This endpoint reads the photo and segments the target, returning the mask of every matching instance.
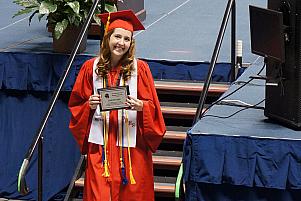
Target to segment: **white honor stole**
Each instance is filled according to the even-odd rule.
[[[123,139],[119,141],[119,133],[117,139],[116,145],[124,147],[136,147],[137,118],[137,111],[132,110],[128,110],[122,109],[124,110],[118,110],[118,126],[123,129]],[[106,117],[105,121],[108,126],[106,129],[109,129],[109,124],[110,111],[101,111],[99,105],[98,105],[95,112],[93,116],[92,122],[89,135],[88,142],[97,144],[104,145],[104,122],[102,113],[106,113]],[[129,80],[125,83],[129,86],[130,96],[137,98],[137,61],[138,60],[134,59],[134,71]],[[95,72],[99,58],[97,57],[94,62],[93,67],[93,86],[94,94],[97,94],[97,89],[104,87],[103,78],[97,75]],[[120,84],[122,85],[124,81],[121,75]],[[128,120],[126,123],[126,116],[128,116]],[[125,124],[128,123],[128,126]]]

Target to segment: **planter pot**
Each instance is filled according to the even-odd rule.
[[[63,53],[71,53],[75,45],[75,43],[80,32],[82,27],[78,27],[73,26],[69,27],[64,31],[62,35],[59,39],[55,39],[53,35],[53,50],[54,52]],[[88,34],[86,33],[83,39],[77,52],[77,53],[81,53],[84,51],[85,51],[87,43],[87,36]]]

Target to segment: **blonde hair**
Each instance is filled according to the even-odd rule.
[[[111,36],[114,32],[114,30],[111,30],[104,36],[99,55],[99,61],[97,65],[97,67],[95,71],[97,75],[106,78],[109,71],[110,71],[111,67],[110,61],[111,57],[111,54],[109,45],[109,41]],[[135,42],[134,38],[132,38],[129,50],[124,54],[119,63],[120,63],[121,67],[121,73],[124,80],[126,81],[131,77],[132,73],[134,70],[134,62],[135,46]]]

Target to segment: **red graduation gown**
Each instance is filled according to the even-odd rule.
[[[93,91],[93,65],[94,59],[89,60],[84,63],[79,73],[69,100],[69,107],[72,114],[69,127],[72,133],[80,147],[82,154],[87,154],[87,161],[84,192],[84,201],[154,201],[154,186],[153,173],[152,152],[155,152],[161,141],[166,130],[152,76],[148,66],[144,61],[138,60],[137,64],[137,68],[138,75],[137,79],[138,85],[137,98],[143,101],[143,111],[137,112],[137,132],[136,147],[130,149],[131,155],[133,174],[137,184],[130,184],[129,173],[129,164],[127,148],[124,148],[124,159],[126,170],[126,175],[129,182],[127,185],[123,185],[121,180],[120,161],[120,148],[116,145],[116,141],[118,130],[117,115],[117,111],[112,111],[110,114],[109,136],[107,148],[107,158],[109,162],[110,177],[106,178],[102,176],[104,169],[102,162],[102,146],[87,142],[91,123],[94,112],[89,106],[88,100]]]

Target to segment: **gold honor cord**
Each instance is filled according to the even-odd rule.
[[[104,163],[103,161],[104,165],[104,174],[103,172],[102,176],[107,177],[111,176],[110,175],[109,169],[108,165],[109,167],[107,156],[107,149],[108,139],[108,135],[107,118],[106,111],[104,111],[103,113],[102,111],[103,125],[104,141]],[[103,80],[103,84],[105,88],[106,87],[106,83],[104,78]]]

